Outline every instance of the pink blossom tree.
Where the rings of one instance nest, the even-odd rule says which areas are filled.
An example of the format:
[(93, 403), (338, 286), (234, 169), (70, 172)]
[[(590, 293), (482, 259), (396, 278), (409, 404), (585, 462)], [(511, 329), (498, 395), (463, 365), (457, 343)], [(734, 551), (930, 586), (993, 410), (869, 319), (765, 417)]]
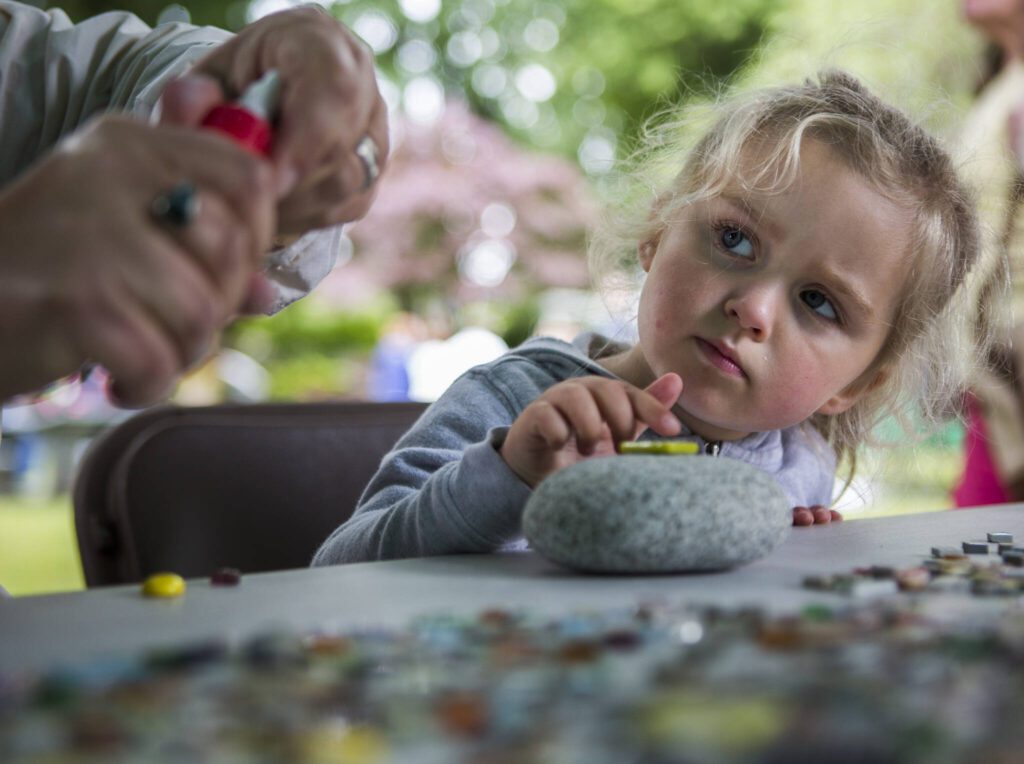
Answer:
[(535, 152), (518, 145), (497, 126), (470, 112), (461, 102), (449, 101), (438, 119), (429, 124), (416, 123), (403, 116), (395, 117), (392, 153), (370, 213), (348, 231), (352, 244), (351, 258), (337, 268), (317, 292), (347, 301), (364, 297), (372, 290), (391, 290), (405, 309), (421, 308), (423, 299), (440, 299), (455, 307), (477, 301), (520, 301), (548, 287), (585, 287), (588, 282), (585, 255), (586, 232), (598, 213), (595, 197), (580, 168), (557, 156)]

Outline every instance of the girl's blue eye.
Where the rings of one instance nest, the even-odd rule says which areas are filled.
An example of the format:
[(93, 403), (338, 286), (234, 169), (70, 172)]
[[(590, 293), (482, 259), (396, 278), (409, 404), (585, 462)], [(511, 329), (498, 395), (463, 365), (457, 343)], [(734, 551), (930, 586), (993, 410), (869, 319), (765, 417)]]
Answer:
[(720, 230), (720, 239), (722, 246), (734, 254), (744, 258), (749, 258), (753, 257), (753, 245), (749, 237), (740, 228), (733, 226), (726, 226)]
[(820, 291), (811, 289), (801, 292), (800, 297), (806, 305), (824, 318), (835, 321), (838, 317), (835, 308), (829, 299)]

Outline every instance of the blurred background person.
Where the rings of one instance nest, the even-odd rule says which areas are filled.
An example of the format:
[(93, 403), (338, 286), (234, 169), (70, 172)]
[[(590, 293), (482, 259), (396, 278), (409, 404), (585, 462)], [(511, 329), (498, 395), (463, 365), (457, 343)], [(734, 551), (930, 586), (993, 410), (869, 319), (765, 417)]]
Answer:
[(988, 368), (979, 371), (967, 406), (968, 420), (964, 446), (963, 472), (952, 494), (957, 506), (964, 507), (1024, 500), (1024, 340), (1021, 308), (1024, 289), (1024, 234), (1021, 204), (1024, 199), (1024, 177), (1020, 153), (1021, 122), (1013, 116), (1024, 107), (1024, 0), (964, 0), (962, 8), (965, 19), (983, 34), (988, 42), (981, 79), (973, 105), (966, 118), (961, 137), (965, 173), (977, 190), (980, 213), (984, 222), (983, 242), (988, 268), (976, 296), (976, 311), (998, 311), (1005, 314), (998, 349)]

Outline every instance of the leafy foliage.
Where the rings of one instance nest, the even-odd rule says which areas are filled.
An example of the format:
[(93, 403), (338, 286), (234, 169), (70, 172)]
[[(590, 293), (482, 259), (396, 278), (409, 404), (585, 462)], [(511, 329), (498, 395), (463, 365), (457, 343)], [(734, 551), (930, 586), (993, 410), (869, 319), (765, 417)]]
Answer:
[[(575, 157), (589, 138), (600, 137), (614, 146), (619, 133), (633, 131), (642, 117), (659, 104), (674, 100), (682, 93), (704, 93), (735, 73), (755, 53), (781, 0), (734, 0), (711, 3), (701, 0), (468, 0), (440, 3), (438, 16), (424, 20), (411, 19), (398, 0), (356, 0), (324, 5), (372, 43), (381, 73), (399, 90), (424, 77), (434, 81), (451, 97), (463, 98), (477, 113), (497, 123), (524, 142)], [(238, 29), (261, 5), (237, 0), (184, 1), (194, 23)], [(56, 0), (75, 20), (116, 8), (130, 10), (152, 25), (169, 4), (164, 0)]]

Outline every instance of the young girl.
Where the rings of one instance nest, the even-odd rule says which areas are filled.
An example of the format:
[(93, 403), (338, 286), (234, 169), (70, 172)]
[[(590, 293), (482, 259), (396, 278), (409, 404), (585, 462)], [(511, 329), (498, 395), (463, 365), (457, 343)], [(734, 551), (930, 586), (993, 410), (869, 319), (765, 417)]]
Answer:
[(972, 356), (958, 330), (956, 299), (979, 250), (973, 210), (949, 159), (933, 139), (846, 74), (830, 72), (813, 84), (762, 91), (725, 105), (723, 115), (675, 168), (675, 177), (621, 220), (611, 219), (593, 241), (591, 260), (606, 264), (628, 253), (647, 274), (639, 300), (639, 342), (630, 348), (593, 335), (571, 344), (541, 337), (463, 375), (397, 444), (363, 494), (354, 515), (328, 538), (314, 557), (314, 565), (522, 547), (520, 516), (532, 489), (549, 475), (582, 459), (611, 454), (619, 440), (685, 436), (701, 444), (705, 452), (744, 460), (774, 475), (796, 507), (796, 520), (828, 519), (837, 459), (851, 456), (882, 416), (904, 413), (930, 418), (946, 411), (962, 389), (958, 362)]

